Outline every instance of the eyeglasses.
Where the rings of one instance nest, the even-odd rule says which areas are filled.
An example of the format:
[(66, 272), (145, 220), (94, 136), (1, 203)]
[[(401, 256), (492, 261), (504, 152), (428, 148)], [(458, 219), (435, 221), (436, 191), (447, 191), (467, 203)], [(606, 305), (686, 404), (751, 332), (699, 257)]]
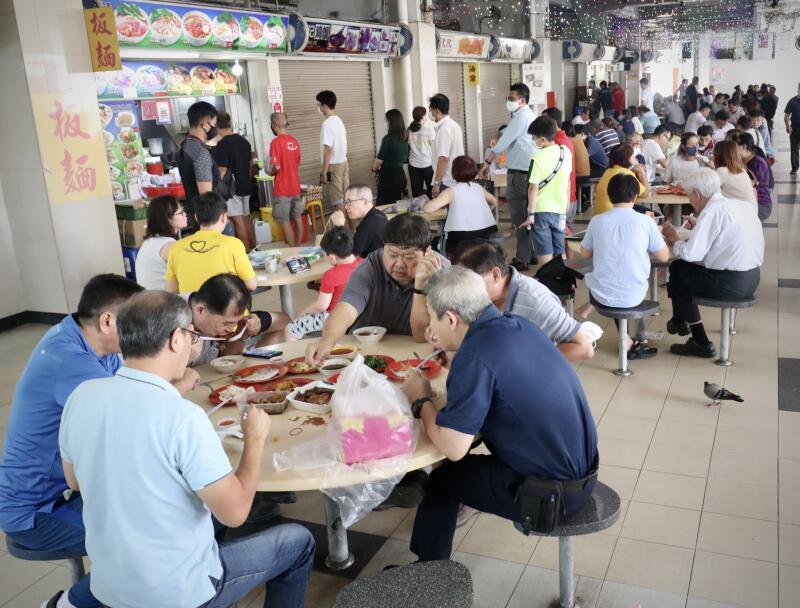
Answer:
[(367, 199), (363, 198), (348, 199), (344, 199), (343, 203), (345, 207), (352, 205), (359, 201), (363, 201)]
[(201, 338), (202, 334), (196, 331), (186, 328), (181, 327), (177, 328), (191, 335), (191, 344), (193, 345), (197, 343)]
[(175, 212), (169, 217), (173, 217), (182, 215), (186, 216), (187, 214), (184, 208), (180, 210)]

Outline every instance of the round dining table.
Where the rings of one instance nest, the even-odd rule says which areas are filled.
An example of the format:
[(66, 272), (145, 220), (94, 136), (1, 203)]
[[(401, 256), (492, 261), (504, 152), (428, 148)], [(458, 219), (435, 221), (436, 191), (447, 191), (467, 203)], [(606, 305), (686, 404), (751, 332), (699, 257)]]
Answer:
[(681, 219), (682, 205), (689, 205), (689, 200), (687, 195), (666, 194), (659, 194), (655, 189), (651, 196), (643, 197), (638, 201), (642, 203), (663, 205), (672, 207), (672, 215), (671, 222), (675, 227), (679, 227), (682, 223)]
[(279, 291), (282, 311), (293, 318), (293, 305), (291, 289), (292, 285), (304, 284), (321, 279), (324, 273), (332, 267), (324, 256), (311, 264), (309, 270), (295, 274), (290, 271), (286, 263), (290, 259), (300, 257), (302, 252), (309, 251), (309, 247), (289, 247), (277, 248), (281, 253), (281, 258), (276, 272), (268, 272), (263, 268), (256, 271), (256, 282), (259, 287), (278, 287)]
[[(312, 414), (290, 406), (280, 415), (271, 415), (271, 428), (266, 440), (257, 489), (265, 492), (323, 490), (328, 488), (352, 486), (387, 477), (387, 472), (350, 467), (343, 473), (339, 465), (335, 477), (327, 467), (304, 470), (285, 470), (278, 472), (273, 465), (273, 455), (327, 434), (331, 416)], [(341, 524), (341, 514), (337, 503), (325, 494), (325, 514), (328, 542), (328, 555), (325, 563), (331, 570), (347, 569), (355, 560), (349, 550), (346, 529)], [(409, 336), (386, 335), (378, 344), (361, 344), (352, 336), (344, 336), (337, 344), (357, 347), (362, 355), (384, 355), (400, 360), (415, 358), (414, 350), (424, 357), (431, 353), (431, 346), (416, 342)], [(223, 375), (207, 364), (196, 368), (200, 375), (201, 384), (187, 394), (187, 398), (209, 411), (214, 407), (209, 398), (211, 391), (230, 384), (235, 380), (231, 375)], [(423, 468), (445, 459), (425, 433), (420, 420), (415, 420), (418, 427), (418, 441), (413, 455), (407, 466), (407, 471)], [(286, 360), (301, 356), (310, 340), (278, 344), (270, 347), (282, 353), (281, 357)], [(445, 385), (447, 370), (443, 369), (439, 375), (431, 380), (436, 407), (443, 407), (446, 395)], [(239, 464), (243, 443), (240, 439), (226, 437), (223, 444), (234, 468)], [(239, 419), (238, 406), (224, 406), (210, 415), (216, 428), (218, 420), (231, 417)], [(313, 372), (308, 374), (286, 375), (285, 379), (300, 378), (323, 379), (319, 373)], [(248, 357), (245, 366), (267, 363), (264, 359)]]

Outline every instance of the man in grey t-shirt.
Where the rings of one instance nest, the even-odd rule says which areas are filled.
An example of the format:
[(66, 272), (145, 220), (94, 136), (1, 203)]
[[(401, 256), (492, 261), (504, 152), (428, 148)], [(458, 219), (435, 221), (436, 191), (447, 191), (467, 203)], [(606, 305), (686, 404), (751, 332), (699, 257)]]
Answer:
[(490, 298), (497, 308), (504, 312), (518, 315), (525, 318), (538, 327), (554, 342), (565, 357), (571, 362), (593, 358), (594, 350), (590, 339), (581, 329), (581, 325), (566, 313), (558, 297), (537, 280), (521, 274), (507, 264), (501, 247), (489, 241), (476, 240), (463, 243), (457, 250), (453, 258), (454, 263), (470, 269), (483, 277)]

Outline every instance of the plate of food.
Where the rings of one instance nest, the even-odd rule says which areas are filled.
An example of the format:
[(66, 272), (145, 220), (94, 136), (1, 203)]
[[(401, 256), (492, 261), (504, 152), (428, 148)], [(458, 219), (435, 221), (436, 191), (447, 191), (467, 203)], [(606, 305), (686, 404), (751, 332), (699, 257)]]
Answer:
[(373, 370), (379, 373), (385, 373), (388, 366), (395, 363), (395, 359), (385, 355), (365, 355), (364, 363)]
[(209, 400), (212, 404), (217, 405), (224, 401), (228, 401), (227, 405), (233, 406), (240, 400), (244, 401), (249, 394), (254, 394), (259, 390), (266, 390), (266, 385), (239, 386), (235, 384), (230, 384), (218, 388), (212, 391), (209, 396)]
[(138, 140), (139, 136), (138, 132), (129, 127), (127, 127), (119, 130), (118, 138), (121, 144), (134, 144)]
[(264, 39), (267, 45), (272, 48), (280, 47), (284, 42), (288, 33), (282, 23), (274, 23), (271, 21), (265, 26), (264, 33)]
[(203, 46), (210, 40), (212, 33), (212, 23), (208, 16), (202, 12), (194, 10), (188, 12), (184, 15), (182, 24), (184, 33), (184, 41), (191, 46)]
[(103, 130), (103, 136), (105, 148), (110, 146), (113, 145), (115, 139), (114, 134), (106, 130)]
[(316, 381), (310, 378), (295, 377), (291, 378), (284, 377), (280, 379), (270, 382), (265, 385), (265, 389), (273, 391), (286, 391), (290, 392), (295, 390), (297, 388)]
[(178, 94), (186, 95), (191, 94), (192, 88), (192, 80), (189, 71), (180, 65), (171, 64), (165, 71), (165, 75), (168, 91)]
[(289, 391), (281, 391), (264, 390), (260, 391), (256, 391), (245, 396), (245, 403), (258, 406), (269, 414), (282, 414), (288, 405), (288, 399)]
[(109, 173), (109, 177), (111, 181), (116, 181), (119, 177), (121, 173), (121, 170), (117, 167), (113, 165), (109, 165), (108, 167)]
[(294, 390), (288, 396), (288, 400), (291, 405), (297, 409), (317, 414), (325, 414), (330, 412), (330, 401), (335, 390), (321, 381), (316, 381)]
[(143, 41), (149, 31), (149, 26), (148, 17), (144, 10), (135, 4), (122, 2), (118, 5), (114, 12), (117, 35), (120, 41), (132, 44), (137, 44)]
[(214, 72), (208, 67), (201, 65), (196, 65), (190, 71), (193, 84), (197, 86), (200, 89), (215, 89), (215, 79)]
[(317, 373), (317, 368), (307, 363), (304, 356), (300, 356), (287, 361), (286, 366), (287, 366), (289, 375)]
[(214, 41), (218, 46), (231, 47), (233, 43), (239, 38), (240, 32), (239, 22), (235, 16), (228, 12), (222, 12), (215, 17), (213, 25)]
[(150, 21), (151, 41), (155, 44), (167, 46), (175, 44), (180, 37), (182, 26), (180, 16), (175, 12), (166, 8), (156, 8), (150, 15)]
[(230, 66), (219, 66), (214, 72), (215, 81), (217, 90), (233, 93), (238, 89), (238, 79), (232, 72)]
[(112, 192), (112, 196), (115, 201), (120, 201), (125, 200), (127, 196), (124, 185), (115, 181), (111, 181)]
[(136, 117), (132, 112), (127, 110), (123, 110), (118, 113), (115, 122), (117, 127), (121, 129), (132, 127), (136, 121)]
[[(410, 370), (420, 364), (424, 360), (418, 359), (410, 359), (406, 360), (393, 362), (388, 365), (386, 371), (387, 377), (395, 381), (403, 381)], [(433, 360), (428, 360), (420, 369), (428, 379), (432, 379), (440, 373), (442, 369), (440, 364)]]
[(136, 81), (136, 72), (127, 66), (123, 66), (122, 69), (114, 72), (109, 72), (109, 80), (108, 80), (112, 93), (125, 95), (126, 91), (135, 87)]
[(250, 15), (243, 15), (239, 23), (240, 29), (240, 35), (239, 42), (246, 48), (256, 48), (261, 43), (264, 33), (264, 26), (262, 22), (254, 16)]
[(165, 74), (162, 69), (153, 65), (145, 65), (140, 67), (136, 70), (137, 84), (139, 92), (146, 93), (152, 93), (164, 91), (166, 82)]
[(287, 365), (283, 364), (261, 364), (259, 365), (251, 366), (240, 370), (233, 375), (236, 384), (258, 384), (263, 383), (283, 377), (288, 371)]
[(141, 175), (144, 171), (144, 167), (142, 163), (138, 161), (128, 162), (125, 166), (125, 173), (126, 177), (137, 177)]

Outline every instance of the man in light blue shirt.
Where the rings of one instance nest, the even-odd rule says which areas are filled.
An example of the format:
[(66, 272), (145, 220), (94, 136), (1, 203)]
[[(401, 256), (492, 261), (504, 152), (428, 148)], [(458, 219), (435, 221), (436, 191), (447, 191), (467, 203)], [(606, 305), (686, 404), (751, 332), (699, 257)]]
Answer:
[(496, 157), (506, 152), (507, 182), (506, 195), (510, 211), (512, 224), (516, 229), (517, 244), (515, 257), (511, 264), (519, 270), (527, 270), (533, 256), (531, 234), (526, 227), (516, 228), (527, 219), (527, 210), (528, 174), (534, 150), (532, 138), (527, 129), (536, 117), (528, 104), (530, 96), (529, 88), (523, 82), (511, 85), (507, 99), (507, 109), (512, 113), (512, 117), (496, 144), (487, 154), (484, 166), (481, 171), (482, 179), (488, 177), (489, 167)]
[[(590, 222), (581, 245), (582, 258), (593, 258), (593, 270), (584, 277), (590, 292), (590, 301), (606, 307), (619, 308), (632, 308), (638, 306), (646, 297), (651, 266), (650, 257), (663, 263), (669, 260), (669, 250), (653, 218), (632, 209), (639, 194), (639, 183), (634, 175), (620, 174), (611, 178), (608, 187), (608, 194), (615, 208), (605, 213), (594, 216)], [(639, 341), (645, 328), (641, 319), (636, 334), (629, 347), (629, 358), (637, 359), (655, 356), (658, 350)]]
[(268, 414), (252, 405), (242, 414), (243, 452), (238, 468), (234, 473), (210, 420), (199, 406), (184, 399), (171, 383), (183, 376), (199, 334), (192, 327), (192, 314), (186, 302), (176, 295), (155, 291), (137, 295), (120, 308), (118, 320), (119, 341), (125, 364), (114, 377), (86, 381), (71, 394), (64, 411), (59, 438), (65, 476), (71, 488), (83, 492), (87, 552), (92, 561), (91, 591), (102, 603), (118, 608), (222, 607), (234, 604), (256, 586), (267, 583), (268, 591), (264, 607), (301, 608), (313, 561), (314, 541), (307, 529), (295, 524), (276, 526), (256, 534), (218, 545), (215, 540), (211, 514), (225, 526), (236, 527), (244, 522), (251, 507), (260, 474), (264, 443), (271, 427)]
[[(51, 328), (37, 344), (16, 386), (6, 432), (5, 446), (0, 464), (0, 528), (16, 543), (31, 550), (44, 551), (63, 551), (85, 556), (84, 539), (85, 532), (81, 514), (83, 503), (79, 494), (69, 495), (59, 453), (58, 436), (63, 408), (72, 391), (85, 380), (112, 376), (120, 368), (119, 347), (116, 328), (116, 316), (119, 305), (143, 288), (122, 276), (106, 274), (93, 277), (84, 288), (75, 314), (66, 316), (61, 323)], [(71, 604), (79, 608), (100, 606), (89, 591), (89, 579), (85, 576), (68, 594)]]

